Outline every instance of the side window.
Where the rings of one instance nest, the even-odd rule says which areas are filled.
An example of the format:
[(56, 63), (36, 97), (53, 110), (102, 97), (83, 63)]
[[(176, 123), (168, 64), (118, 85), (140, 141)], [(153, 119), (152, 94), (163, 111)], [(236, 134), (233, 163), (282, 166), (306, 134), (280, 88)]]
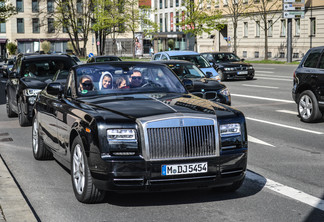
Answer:
[(65, 93), (65, 94), (67, 97), (71, 97), (73, 93), (75, 96), (76, 91), (75, 93), (75, 90), (71, 90), (76, 87), (74, 85), (75, 83), (74, 78), (74, 74), (73, 70), (71, 70), (66, 82)]
[(153, 59), (154, 60), (160, 60), (160, 58), (161, 54), (156, 54)]
[(166, 56), (164, 55), (162, 55), (160, 60), (168, 60)]
[(324, 69), (324, 55), (323, 53), (319, 62), (319, 67), (320, 69)]
[(317, 49), (319, 50), (315, 50), (310, 53), (304, 63), (304, 67), (315, 68), (317, 67), (317, 63), (319, 59), (321, 54), (321, 50)]

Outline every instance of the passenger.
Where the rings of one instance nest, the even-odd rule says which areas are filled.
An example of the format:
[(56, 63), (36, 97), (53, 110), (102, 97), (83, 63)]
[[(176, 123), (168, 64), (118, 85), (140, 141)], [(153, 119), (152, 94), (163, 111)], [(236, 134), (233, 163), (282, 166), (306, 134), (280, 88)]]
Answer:
[(108, 72), (103, 72), (100, 79), (99, 84), (99, 90), (112, 89), (112, 75)]
[(129, 86), (127, 86), (126, 79), (123, 77), (118, 77), (116, 80), (116, 86), (118, 89), (129, 88)]
[(28, 68), (28, 73), (24, 75), (26, 76), (29, 77), (34, 77), (38, 75), (37, 70), (37, 66), (35, 64), (31, 64)]
[(130, 82), (130, 88), (142, 87), (140, 86), (144, 85), (144, 82), (142, 77), (142, 73), (138, 70), (134, 70), (133, 73), (132, 75), (131, 73)]
[(94, 89), (93, 84), (92, 78), (90, 76), (86, 75), (85, 75), (81, 77), (79, 83), (80, 81), (79, 87), (79, 91), (82, 93), (87, 93), (88, 91), (92, 91)]

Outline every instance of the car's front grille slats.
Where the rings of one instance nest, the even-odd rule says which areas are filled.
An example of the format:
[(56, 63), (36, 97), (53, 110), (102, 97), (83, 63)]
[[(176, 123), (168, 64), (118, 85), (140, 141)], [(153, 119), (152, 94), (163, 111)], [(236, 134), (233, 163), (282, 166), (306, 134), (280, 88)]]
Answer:
[(176, 127), (154, 128), (148, 128), (147, 130), (149, 155), (151, 160), (164, 159), (184, 158), (191, 157), (212, 156), (216, 155), (215, 132), (214, 125), (204, 125), (202, 126), (194, 126)]

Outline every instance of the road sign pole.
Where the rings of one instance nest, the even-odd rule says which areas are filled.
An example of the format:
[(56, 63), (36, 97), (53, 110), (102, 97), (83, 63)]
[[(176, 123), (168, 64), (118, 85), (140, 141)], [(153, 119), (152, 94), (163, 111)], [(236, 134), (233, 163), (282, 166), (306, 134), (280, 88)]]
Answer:
[(288, 24), (287, 27), (288, 31), (287, 32), (287, 62), (290, 63), (292, 62), (292, 19), (287, 19)]

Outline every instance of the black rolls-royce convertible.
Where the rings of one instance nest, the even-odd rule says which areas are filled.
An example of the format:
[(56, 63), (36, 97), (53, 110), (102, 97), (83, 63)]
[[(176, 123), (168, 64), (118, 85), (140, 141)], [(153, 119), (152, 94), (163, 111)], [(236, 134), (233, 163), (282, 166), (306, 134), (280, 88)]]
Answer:
[(72, 67), (69, 74), (64, 89), (60, 82), (52, 82), (39, 94), (35, 102), (32, 134), (33, 138), (33, 155), (38, 160), (54, 158), (70, 170), (73, 189), (76, 197), (80, 202), (93, 203), (102, 201), (107, 191), (171, 190), (208, 187), (231, 191), (237, 190), (244, 181), (247, 164), (247, 155), (248, 145), (245, 119), (242, 112), (220, 103), (216, 103), (190, 94), (183, 84), (193, 84), (188, 81), (182, 83), (166, 65), (141, 62), (108, 62), (110, 63), (88, 64)]

